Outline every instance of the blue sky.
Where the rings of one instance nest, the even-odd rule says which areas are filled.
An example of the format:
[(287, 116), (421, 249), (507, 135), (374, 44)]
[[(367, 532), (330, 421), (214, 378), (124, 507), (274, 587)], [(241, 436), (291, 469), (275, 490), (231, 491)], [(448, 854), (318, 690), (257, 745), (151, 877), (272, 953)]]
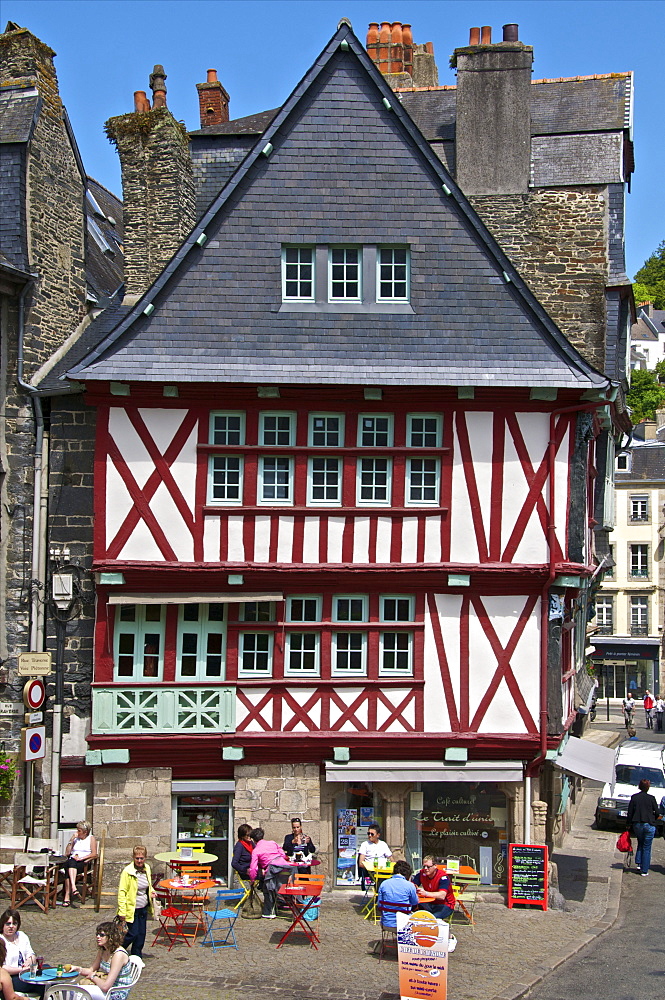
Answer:
[(175, 116), (191, 129), (199, 127), (196, 83), (206, 80), (206, 69), (214, 67), (231, 97), (231, 116), (238, 117), (281, 105), (344, 18), (350, 19), (358, 37), (364, 41), (369, 21), (397, 20), (411, 24), (416, 43), (433, 42), (441, 84), (456, 83), (447, 61), (454, 48), (468, 43), (470, 26), (492, 25), (494, 41), (499, 40), (503, 23), (519, 23), (521, 40), (534, 47), (534, 78), (635, 71), (635, 172), (627, 209), (627, 264), (630, 277), (665, 236), (665, 195), (663, 177), (665, 122), (665, 96), (663, 92), (663, 38), (665, 34), (665, 3), (660, 0), (470, 0), (371, 0), (174, 0), (2, 0), (2, 29), (8, 19), (28, 28), (57, 52), (56, 64), (62, 96), (71, 119), (87, 171), (114, 192), (121, 193), (118, 159), (102, 131), (107, 118), (132, 111), (134, 90), (148, 90), (148, 78), (154, 64), (163, 63), (167, 74), (168, 104)]

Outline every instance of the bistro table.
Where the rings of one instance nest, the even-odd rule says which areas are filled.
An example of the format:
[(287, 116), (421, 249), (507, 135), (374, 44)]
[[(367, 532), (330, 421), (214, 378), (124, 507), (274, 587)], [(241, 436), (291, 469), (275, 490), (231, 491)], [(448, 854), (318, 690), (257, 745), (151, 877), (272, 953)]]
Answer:
[[(189, 904), (190, 911), (196, 922), (193, 931), (189, 933), (183, 933), (183, 937), (191, 937), (195, 942), (200, 928), (206, 929), (202, 913), (208, 890), (212, 888), (220, 888), (214, 879), (195, 879), (185, 882), (183, 878), (177, 878), (161, 880), (158, 884), (159, 888), (165, 889), (170, 892), (184, 897), (184, 902)], [(194, 911), (194, 906), (197, 902), (201, 904), (199, 912)], [(194, 894), (200, 898), (187, 900), (188, 895)], [(199, 893), (206, 893), (200, 897)]]
[(287, 904), (293, 915), (294, 919), (278, 943), (277, 948), (281, 947), (288, 936), (300, 927), (314, 948), (318, 951), (316, 942), (320, 942), (318, 935), (305, 916), (306, 912), (320, 896), (323, 890), (323, 882), (308, 881), (301, 883), (281, 885), (278, 890), (278, 895), (282, 897)]
[(377, 912), (377, 900), (378, 892), (381, 882), (392, 876), (394, 866), (392, 861), (381, 867), (365, 867), (369, 873), (374, 875), (374, 880), (373, 891), (362, 911), (363, 919), (371, 919), (376, 924), (378, 919)]
[(198, 853), (193, 853), (192, 857), (183, 858), (180, 851), (171, 851), (157, 854), (154, 855), (154, 859), (164, 863), (174, 870), (191, 865), (211, 864), (213, 862), (218, 860), (218, 856), (211, 853), (202, 852)]

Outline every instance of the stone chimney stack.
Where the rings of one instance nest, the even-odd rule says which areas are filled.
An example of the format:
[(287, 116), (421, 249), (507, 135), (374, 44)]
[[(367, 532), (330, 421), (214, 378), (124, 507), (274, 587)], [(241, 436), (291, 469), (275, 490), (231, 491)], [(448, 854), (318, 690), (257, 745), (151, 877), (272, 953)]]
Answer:
[(217, 70), (208, 68), (207, 75), (207, 82), (196, 84), (198, 92), (201, 128), (211, 125), (217, 125), (229, 121), (229, 95), (217, 78)]
[(188, 136), (185, 126), (174, 119), (166, 104), (166, 75), (161, 65), (156, 65), (150, 77), (150, 87), (153, 92), (152, 108), (144, 90), (134, 92), (134, 109), (132, 113), (110, 119), (106, 124), (106, 133), (118, 150), (121, 163), (124, 209), (125, 303), (132, 304), (139, 298), (168, 262), (193, 227), (196, 219), (194, 186)]
[(466, 195), (509, 194), (528, 192), (530, 161), (530, 88), (533, 48), (518, 41), (518, 25), (504, 25), (502, 42), (491, 44), (491, 27), (470, 28), (470, 45), (455, 50), (453, 59), (457, 69), (456, 116), (456, 178)]
[(433, 44), (429, 42), (422, 45), (414, 45), (411, 25), (398, 22), (381, 22), (373, 22), (369, 25), (366, 42), (367, 52), (393, 90), (438, 86), (438, 73), (434, 58)]

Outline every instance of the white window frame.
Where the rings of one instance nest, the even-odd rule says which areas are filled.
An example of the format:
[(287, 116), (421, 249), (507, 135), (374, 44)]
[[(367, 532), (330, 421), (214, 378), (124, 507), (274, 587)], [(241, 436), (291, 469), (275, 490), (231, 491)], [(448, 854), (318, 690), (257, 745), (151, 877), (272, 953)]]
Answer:
[[(631, 634), (647, 635), (649, 631), (649, 620), (650, 616), (649, 599), (647, 595), (631, 595), (629, 602), (630, 621), (629, 622)], [(633, 633), (633, 628), (639, 628), (643, 631)]]
[[(609, 627), (610, 632), (605, 634), (612, 634), (614, 627), (614, 595), (600, 594), (596, 598), (595, 602), (596, 620), (596, 625), (598, 629)], [(606, 620), (609, 617), (609, 622)], [(609, 615), (607, 613), (609, 608)]]
[[(273, 669), (274, 633), (258, 630), (242, 631), (238, 633), (238, 677), (272, 677)], [(268, 659), (267, 668), (259, 670), (255, 669), (248, 669), (243, 665), (244, 657), (246, 652), (251, 653), (256, 657), (257, 652), (261, 655), (267, 654)], [(263, 636), (267, 637), (267, 650), (245, 650), (245, 641), (250, 636), (254, 637)]]
[[(209, 444), (225, 446), (241, 446), (245, 444), (246, 415), (244, 411), (226, 411), (220, 410), (210, 412), (209, 433)], [(230, 432), (232, 434), (238, 433), (238, 440), (228, 441), (229, 430), (216, 432), (215, 427), (215, 417), (235, 417), (239, 418), (239, 428)], [(216, 433), (220, 433), (221, 439), (217, 440), (215, 438)]]
[[(380, 632), (379, 676), (413, 676), (413, 633), (408, 631), (396, 630), (394, 631)], [(396, 658), (405, 652), (408, 660), (407, 667), (387, 667), (385, 664), (386, 657), (391, 654)], [(394, 636), (397, 640), (401, 637), (406, 640), (407, 649), (387, 648), (387, 639)]]
[[(263, 447), (272, 447), (279, 448), (292, 447), (295, 443), (296, 413), (288, 411), (278, 410), (276, 411), (261, 411), (259, 414), (259, 445)], [(277, 428), (268, 430), (266, 427), (266, 418), (275, 418), (286, 421), (288, 425), (286, 428)], [(285, 440), (267, 441), (267, 434), (273, 434), (280, 435), (285, 434)]]
[(629, 578), (632, 580), (650, 580), (651, 576), (650, 568), (650, 547), (648, 543), (630, 543), (629, 548)]
[[(287, 596), (286, 607), (286, 620), (289, 624), (306, 625), (321, 622), (322, 604), (322, 600), (321, 595), (307, 594), (295, 594)], [(311, 601), (315, 602), (315, 618), (294, 618), (292, 609), (294, 601)]]
[[(304, 630), (294, 631), (287, 632), (285, 637), (284, 670), (284, 675), (297, 676), (320, 676), (320, 633)], [(313, 667), (292, 667), (291, 662), (291, 652), (300, 655), (302, 663), (302, 656), (313, 651), (314, 657), (314, 663)], [(313, 637), (314, 641), (314, 650), (291, 649), (295, 641), (299, 637), (304, 637), (306, 636)]]
[(630, 508), (629, 521), (632, 523), (648, 523), (650, 519), (649, 512), (649, 495), (644, 493), (639, 494), (632, 494), (629, 498)]
[[(380, 610), (379, 620), (383, 623), (395, 624), (406, 623), (410, 623), (415, 621), (415, 599), (413, 595), (401, 594), (381, 594), (379, 598), (379, 612)], [(408, 602), (408, 618), (390, 618), (386, 617), (384, 602), (389, 600)]]
[[(357, 433), (357, 446), (365, 448), (392, 447), (394, 442), (394, 415), (390, 413), (360, 413), (358, 416)], [(364, 420), (370, 420), (374, 421), (380, 419), (387, 419), (386, 438), (386, 444), (376, 442), (377, 434), (383, 434), (383, 431), (377, 431), (376, 425), (372, 431), (363, 427)], [(373, 433), (373, 443), (364, 443), (363, 438), (365, 433)]]
[[(395, 246), (379, 245), (376, 249), (376, 302), (387, 302), (408, 303), (410, 299), (411, 273), (410, 260), (410, 249), (405, 246)], [(399, 282), (395, 277), (395, 268), (405, 266), (405, 291), (404, 295), (382, 295), (381, 291), (383, 268), (391, 268), (392, 276), (389, 280), (394, 292), (395, 285)], [(395, 263), (394, 256), (395, 252), (405, 252), (405, 264)], [(393, 254), (392, 262), (382, 262), (381, 257), (383, 252)]]
[[(332, 632), (331, 651), (331, 675), (336, 676), (366, 676), (367, 672), (367, 651), (368, 645), (366, 632), (358, 631), (344, 631), (340, 630)], [(360, 651), (361, 659), (361, 666), (357, 669), (353, 669), (349, 667), (339, 667), (337, 662), (338, 658), (338, 653), (343, 654), (355, 653)], [(347, 650), (343, 650), (339, 649), (339, 641), (342, 636), (354, 637), (361, 649)]]
[[(442, 415), (434, 413), (411, 413), (407, 415), (407, 446), (417, 448), (440, 448), (442, 444)], [(436, 422), (433, 441), (423, 441), (423, 444), (414, 443), (413, 438), (414, 434), (421, 434), (424, 436), (432, 433), (432, 431), (416, 430), (413, 425), (416, 420), (432, 420)]]
[[(118, 605), (115, 610), (113, 646), (114, 670), (114, 680), (121, 682), (144, 682), (150, 684), (161, 680), (163, 676), (166, 617), (166, 605), (146, 605), (138, 603), (134, 605)], [(134, 635), (133, 669), (131, 674), (119, 674), (119, 658), (130, 654), (120, 652), (120, 639), (122, 635)], [(159, 636), (159, 650), (156, 654), (138, 652), (145, 644), (146, 635), (155, 633)], [(145, 675), (144, 670), (146, 656), (157, 656), (157, 673), (153, 675)], [(135, 607), (134, 621), (121, 621), (122, 609), (129, 607)], [(160, 608), (160, 621), (146, 621), (146, 610)]]
[[(328, 301), (332, 303), (361, 303), (363, 299), (362, 279), (363, 275), (363, 246), (348, 246), (329, 246), (328, 251)], [(333, 285), (342, 280), (345, 287), (352, 283), (357, 283), (357, 294), (337, 296), (333, 296)], [(345, 259), (343, 262), (333, 262), (333, 255), (340, 252), (346, 253), (353, 252), (358, 256), (355, 266)], [(346, 269), (351, 266), (357, 267), (357, 281), (347, 277)], [(344, 267), (344, 279), (339, 279), (333, 279), (334, 268)]]
[[(325, 448), (340, 448), (344, 446), (345, 420), (345, 415), (342, 413), (313, 412), (308, 414), (308, 443), (310, 447)], [(323, 433), (326, 437), (330, 432), (327, 427), (321, 432), (314, 429), (314, 422), (317, 418), (326, 421), (333, 419), (338, 420), (338, 441), (334, 444), (325, 441), (323, 444), (315, 442), (314, 437), (315, 433)]]
[[(440, 503), (440, 489), (441, 477), (440, 460), (432, 456), (415, 456), (407, 459), (406, 468), (405, 497), (405, 506), (427, 506), (438, 507)], [(434, 485), (435, 495), (433, 499), (414, 499), (411, 492), (416, 488), (421, 490), (430, 489), (429, 485), (426, 486), (422, 484), (418, 487), (414, 487), (414, 475), (432, 475), (431, 471), (415, 473), (413, 467), (414, 463), (423, 463), (430, 462), (434, 463), (434, 471), (435, 481)]]
[[(244, 470), (244, 459), (242, 455), (219, 455), (215, 454), (209, 456), (208, 467), (208, 504), (212, 505), (233, 506), (239, 506), (243, 504)], [(215, 485), (215, 477), (216, 471), (215, 466), (220, 460), (224, 461), (231, 460), (238, 462), (238, 498), (217, 497), (214, 495)], [(225, 488), (232, 484), (225, 483)]]
[[(344, 593), (333, 595), (332, 602), (332, 617), (331, 619), (333, 623), (346, 625), (351, 624), (364, 624), (369, 622), (369, 602), (368, 595), (362, 594), (350, 594)], [(362, 619), (346, 619), (338, 617), (338, 601), (362, 601)]]
[[(178, 622), (176, 646), (176, 680), (186, 682), (204, 681), (219, 682), (225, 680), (226, 650), (226, 605), (222, 604), (217, 605), (206, 603), (195, 605), (180, 605), (178, 611)], [(194, 674), (184, 674), (182, 668), (183, 655), (193, 655), (183, 653), (183, 640), (186, 633), (197, 634), (196, 669)], [(220, 674), (207, 674), (208, 637), (212, 635), (221, 635)], [(195, 622), (185, 620), (185, 609), (199, 607), (199, 619)], [(222, 607), (222, 620), (210, 620), (210, 609), (215, 606)]]
[[(308, 506), (327, 507), (338, 507), (342, 506), (343, 486), (343, 459), (339, 456), (327, 456), (317, 455), (309, 458), (308, 463), (307, 502)], [(337, 470), (336, 489), (338, 495), (334, 498), (318, 498), (314, 496), (315, 489), (322, 489), (326, 491), (332, 487), (326, 482), (323, 486), (315, 483), (315, 477), (322, 474), (327, 477), (330, 473), (314, 469), (317, 463), (331, 464), (336, 463)]]
[[(282, 246), (281, 262), (282, 284), (282, 302), (314, 302), (316, 298), (316, 250), (314, 246), (303, 245), (299, 246)], [(308, 279), (311, 285), (311, 295), (302, 294), (290, 295), (287, 292), (287, 284), (295, 281), (299, 289)], [(297, 278), (287, 276), (287, 267), (297, 268)], [(298, 261), (286, 261), (288, 252), (295, 252), (298, 256)], [(309, 252), (310, 257), (309, 263), (299, 258), (303, 251)], [(302, 277), (302, 268), (310, 267), (310, 278)]]
[[(356, 477), (356, 507), (390, 507), (392, 500), (392, 476), (393, 468), (392, 459), (386, 456), (365, 456), (357, 458)], [(368, 488), (368, 484), (363, 483), (363, 475), (370, 474), (370, 469), (365, 467), (372, 463), (380, 463), (385, 463), (385, 470), (380, 470), (380, 475), (386, 474), (386, 482), (385, 486), (386, 496), (377, 500), (376, 496), (371, 499), (363, 498), (362, 494), (363, 488)], [(372, 472), (373, 482), (370, 486), (373, 493), (385, 487), (377, 485), (375, 478), (377, 473), (376, 466)]]
[[(258, 478), (257, 503), (264, 506), (292, 506), (294, 502), (294, 462), (292, 457), (281, 455), (270, 455), (259, 457)], [(287, 463), (288, 489), (288, 496), (271, 498), (264, 495), (266, 487), (265, 475), (266, 471), (266, 463), (271, 462), (278, 463), (283, 461)], [(276, 489), (280, 484), (276, 483), (270, 485)]]

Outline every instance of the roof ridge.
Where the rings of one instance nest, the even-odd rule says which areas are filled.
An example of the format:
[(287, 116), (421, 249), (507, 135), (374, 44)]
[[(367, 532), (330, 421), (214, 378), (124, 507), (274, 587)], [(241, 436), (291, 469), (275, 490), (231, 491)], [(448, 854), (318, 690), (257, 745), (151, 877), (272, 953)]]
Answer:
[[(569, 77), (547, 78), (532, 79), (529, 83), (533, 84), (573, 82), (619, 78), (626, 78), (632, 75), (631, 71), (600, 74), (586, 75), (581, 75)], [(437, 85), (439, 86), (415, 87), (402, 87), (394, 89), (396, 93), (409, 93), (435, 91), (456, 90), (458, 85)]]

